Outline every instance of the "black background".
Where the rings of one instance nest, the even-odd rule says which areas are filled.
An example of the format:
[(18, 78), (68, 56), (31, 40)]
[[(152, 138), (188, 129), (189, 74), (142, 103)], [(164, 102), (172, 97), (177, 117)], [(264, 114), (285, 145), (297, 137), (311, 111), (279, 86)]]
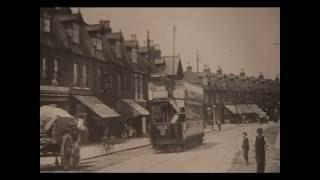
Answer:
[[(320, 60), (318, 56), (311, 56), (312, 52), (318, 53), (319, 49), (311, 50), (320, 46), (315, 36), (311, 35), (311, 31), (315, 29), (319, 20), (312, 20), (317, 17), (317, 12), (310, 9), (317, 6), (301, 2), (296, 4), (292, 1), (257, 1), (229, 0), (211, 1), (184, 1), (180, 2), (171, 0), (148, 0), (123, 1), (89, 0), (84, 1), (66, 0), (54, 1), (40, 0), (40, 7), (61, 7), (78, 6), (92, 7), (96, 6), (117, 7), (211, 7), (280, 7), (281, 15), (281, 96), (282, 110), (281, 117), (282, 121), (281, 134), (281, 174), (172, 174), (168, 175), (152, 174), (122, 174), (123, 178), (135, 179), (140, 178), (168, 178), (176, 179), (195, 178), (211, 179), (216, 178), (275, 178), (282, 175), (301, 173), (307, 170), (303, 177), (308, 177), (310, 172), (317, 172), (312, 170), (320, 165), (311, 165), (312, 161), (316, 162), (319, 152), (317, 147), (320, 141), (311, 137), (317, 137), (317, 129), (312, 130), (312, 126), (317, 128), (317, 115), (319, 111), (316, 102), (318, 76), (317, 65), (311, 65), (312, 63)], [(30, 174), (39, 175), (38, 143), (39, 131), (39, 77), (38, 70), (39, 44), (38, 7), (34, 2), (28, 2), (18, 3), (13, 6), (1, 6), (6, 10), (3, 15), (2, 29), (9, 31), (1, 35), (7, 38), (8, 43), (3, 43), (3, 51), (8, 55), (2, 57), (2, 70), (4, 82), (1, 89), (7, 91), (2, 94), (2, 98), (8, 101), (2, 103), (2, 124), (1, 128), (3, 135), (1, 136), (2, 144), (1, 149), (8, 151), (1, 155), (9, 162), (4, 163), (5, 171), (13, 175), (19, 175), (23, 178)], [(72, 179), (82, 178), (118, 178), (116, 174), (91, 174), (87, 177), (83, 174), (39, 174), (45, 178), (57, 178), (61, 175)], [(301, 162), (306, 159), (311, 162)], [(307, 16), (312, 12), (313, 16)], [(72, 175), (77, 177), (67, 177)]]

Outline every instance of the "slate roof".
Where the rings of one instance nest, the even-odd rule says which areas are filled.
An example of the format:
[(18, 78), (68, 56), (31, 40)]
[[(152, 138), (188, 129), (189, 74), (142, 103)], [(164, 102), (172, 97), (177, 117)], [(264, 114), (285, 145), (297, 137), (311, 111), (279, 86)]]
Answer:
[(61, 18), (63, 21), (76, 20), (80, 22), (82, 21), (82, 19), (81, 15), (75, 14), (53, 14), (51, 26), (51, 32), (48, 33), (44, 32), (40, 32), (40, 45), (46, 45), (52, 47), (71, 50), (72, 52), (76, 54), (90, 57), (94, 57), (94, 51), (93, 47), (91, 43), (91, 40), (85, 28), (80, 24), (79, 28), (80, 32), (80, 42), (79, 44), (75, 43), (72, 42), (67, 31), (61, 21)]

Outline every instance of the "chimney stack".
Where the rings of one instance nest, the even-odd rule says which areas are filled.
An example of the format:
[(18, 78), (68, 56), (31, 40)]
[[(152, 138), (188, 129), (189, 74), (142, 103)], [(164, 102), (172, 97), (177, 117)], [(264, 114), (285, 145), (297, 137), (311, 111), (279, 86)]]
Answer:
[(191, 67), (190, 62), (188, 62), (187, 65), (187, 72), (192, 72), (192, 65)]
[(110, 29), (110, 21), (108, 20), (100, 20), (100, 23), (104, 29)]
[(205, 64), (204, 63), (204, 67), (203, 72), (210, 73), (210, 67)]
[(218, 66), (217, 70), (217, 74), (218, 74), (222, 75), (223, 73), (221, 66)]
[(259, 75), (259, 79), (264, 79), (264, 77), (263, 72), (260, 72)]
[(240, 76), (243, 77), (245, 76), (245, 70), (242, 68), (240, 71)]

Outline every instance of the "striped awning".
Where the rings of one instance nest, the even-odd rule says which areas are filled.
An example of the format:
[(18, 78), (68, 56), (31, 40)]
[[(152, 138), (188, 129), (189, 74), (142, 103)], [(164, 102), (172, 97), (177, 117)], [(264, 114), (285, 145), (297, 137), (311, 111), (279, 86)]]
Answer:
[[(119, 107), (120, 111), (125, 112), (123, 113), (128, 112), (132, 112), (132, 114), (130, 114), (134, 117), (141, 115), (147, 116), (149, 115), (149, 111), (144, 108), (132, 99), (121, 99), (119, 102)], [(126, 106), (122, 105), (125, 104)]]
[(106, 105), (102, 103), (99, 99), (94, 96), (85, 96), (75, 95), (74, 97), (87, 107), (102, 119), (107, 118), (120, 117), (120, 115), (112, 109)]
[(266, 114), (262, 109), (258, 107), (259, 106), (255, 104), (252, 104), (248, 105), (251, 109), (252, 110), (256, 113), (259, 114), (259, 117), (265, 117), (266, 115)]
[(179, 112), (179, 109), (175, 101), (174, 100), (170, 100), (169, 102), (173, 108), (174, 108), (176, 112)]
[(225, 105), (225, 108), (231, 112), (231, 113), (236, 114), (237, 114), (237, 110), (235, 105)]
[(236, 105), (237, 111), (239, 114), (249, 114), (256, 113), (252, 110), (251, 109), (248, 105), (244, 104), (239, 104), (241, 105)]

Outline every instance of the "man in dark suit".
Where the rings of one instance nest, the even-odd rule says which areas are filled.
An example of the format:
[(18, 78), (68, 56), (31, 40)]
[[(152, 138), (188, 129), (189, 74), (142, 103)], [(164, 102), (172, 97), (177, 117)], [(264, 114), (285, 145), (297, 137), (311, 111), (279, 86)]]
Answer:
[(263, 134), (263, 130), (262, 128), (258, 128), (257, 130), (257, 134), (255, 144), (256, 157), (257, 167), (257, 173), (264, 173), (265, 169), (265, 165), (266, 155), (265, 153), (266, 149), (265, 149), (267, 146), (265, 138), (262, 134)]
[(246, 165), (250, 164), (248, 162), (248, 157), (249, 145), (249, 141), (247, 135), (247, 133), (245, 132), (243, 132), (243, 140), (242, 145), (243, 155), (246, 162)]

